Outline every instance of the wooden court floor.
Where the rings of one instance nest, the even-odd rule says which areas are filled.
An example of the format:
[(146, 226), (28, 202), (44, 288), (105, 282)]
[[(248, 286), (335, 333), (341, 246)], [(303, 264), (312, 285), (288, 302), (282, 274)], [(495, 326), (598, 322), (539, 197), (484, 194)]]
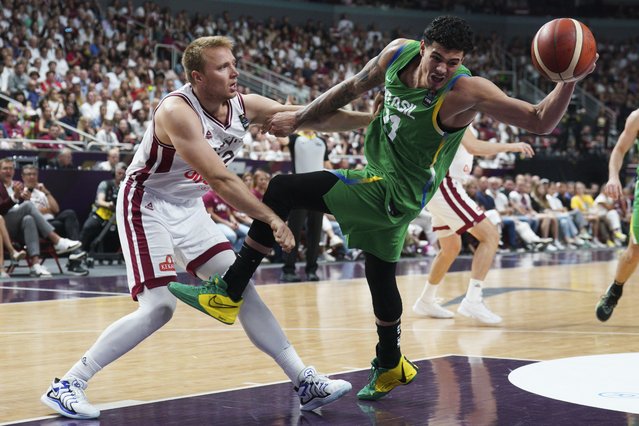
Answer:
[[(417, 264), (415, 269), (424, 271), (397, 278), (404, 302), (402, 349), (409, 359), (423, 359), (449, 354), (531, 360), (545, 360), (584, 355), (639, 351), (639, 311), (633, 306), (638, 297), (637, 277), (631, 278), (612, 319), (603, 325), (594, 316), (594, 306), (614, 274), (616, 260), (590, 262), (584, 253), (564, 262), (545, 263), (544, 254), (524, 255), (515, 261), (515, 267), (501, 268), (503, 262), (498, 258), (486, 282), (485, 299), (490, 308), (504, 318), (502, 325), (487, 327), (459, 316), (449, 320), (419, 318), (412, 313), (411, 306), (425, 283), (427, 268)], [(283, 381), (287, 379), (272, 360), (251, 345), (240, 325), (226, 326), (180, 303), (172, 321), (132, 351), (102, 371), (91, 381), (88, 396), (94, 404), (123, 404), (134, 401), (147, 401)], [(0, 304), (0, 424), (51, 415), (51, 411), (38, 401), (53, 377), (63, 375), (94, 341), (106, 326), (136, 308), (124, 288), (108, 292), (102, 297), (75, 297), (71, 288), (61, 299)], [(367, 368), (373, 356), (376, 338), (369, 292), (363, 277), (307, 283), (258, 285), (258, 290), (279, 321), (305, 362), (328, 374)], [(439, 292), (445, 306), (455, 310), (465, 291), (469, 276), (468, 270), (448, 274)], [(9, 301), (13, 294), (9, 283), (0, 283), (3, 303)], [(29, 292), (28, 283), (12, 284), (18, 291)]]

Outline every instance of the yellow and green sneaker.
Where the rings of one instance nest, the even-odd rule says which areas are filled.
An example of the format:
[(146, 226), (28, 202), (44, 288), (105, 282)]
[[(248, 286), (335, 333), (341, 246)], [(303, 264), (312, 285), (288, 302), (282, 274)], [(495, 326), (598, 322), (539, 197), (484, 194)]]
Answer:
[(168, 290), (181, 301), (222, 322), (229, 325), (234, 323), (239, 312), (240, 307), (243, 301), (236, 302), (231, 299), (227, 292), (228, 284), (217, 274), (199, 286), (194, 286), (171, 281), (168, 285)]
[(402, 355), (400, 361), (394, 368), (390, 369), (379, 367), (377, 357), (371, 363), (371, 371), (369, 377), (369, 383), (357, 393), (357, 397), (361, 400), (378, 400), (384, 396), (397, 386), (408, 384), (414, 380), (418, 372), (418, 367)]

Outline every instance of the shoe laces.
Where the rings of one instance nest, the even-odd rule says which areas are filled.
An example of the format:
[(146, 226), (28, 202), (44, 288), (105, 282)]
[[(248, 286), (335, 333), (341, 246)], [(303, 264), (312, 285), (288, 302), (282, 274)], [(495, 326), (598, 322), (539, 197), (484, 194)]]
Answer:
[(618, 297), (613, 294), (609, 292), (608, 292), (601, 297), (604, 306), (613, 308), (617, 305), (618, 299)]
[(371, 363), (371, 368), (369, 372), (368, 381), (371, 382), (378, 376), (380, 371), (380, 367), (375, 363)]
[(323, 397), (330, 394), (326, 389), (330, 383), (330, 379), (325, 375), (320, 374), (316, 372), (314, 374), (306, 376), (300, 384), (297, 392), (300, 392), (300, 397), (309, 396), (319, 397)]
[(371, 368), (369, 372), (368, 379), (369, 382), (372, 381), (374, 377), (375, 377), (377, 372), (377, 368), (375, 366), (371, 366)]
[(71, 398), (76, 402), (81, 403), (87, 403), (88, 401), (84, 392), (84, 388), (86, 387), (86, 383), (83, 384), (79, 379), (74, 378), (72, 379), (63, 379), (58, 382), (59, 387), (58, 389), (59, 397), (62, 401)]
[(216, 274), (216, 275), (211, 276), (205, 281), (203, 285), (198, 287), (201, 293), (210, 293), (212, 288), (220, 288), (226, 290), (227, 286), (226, 284), (220, 276)]

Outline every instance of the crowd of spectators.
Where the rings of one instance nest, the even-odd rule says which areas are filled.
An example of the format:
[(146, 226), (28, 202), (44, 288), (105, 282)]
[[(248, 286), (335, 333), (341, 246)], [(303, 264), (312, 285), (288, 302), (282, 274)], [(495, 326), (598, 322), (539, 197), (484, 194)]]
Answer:
[[(292, 24), (287, 17), (258, 20), (250, 16), (233, 16), (228, 12), (216, 14), (177, 12), (149, 1), (138, 6), (118, 0), (103, 8), (98, 1), (56, 0), (0, 0), (0, 93), (14, 100), (8, 103), (0, 102), (0, 149), (27, 149), (53, 152), (52, 167), (76, 167), (69, 164), (70, 150), (64, 147), (70, 142), (80, 149), (102, 151), (106, 159), (91, 166), (100, 170), (113, 170), (123, 156), (134, 151), (149, 125), (152, 112), (165, 95), (183, 84), (182, 67), (173, 55), (198, 36), (219, 34), (231, 37), (236, 43), (235, 53), (241, 71), (244, 63), (253, 63), (252, 70), (265, 70), (288, 78), (299, 91), (288, 102), (310, 101), (332, 86), (352, 76), (393, 38), (414, 36), (401, 30), (383, 31), (372, 24), (364, 28), (343, 15), (331, 25), (310, 18), (303, 24)], [(599, 67), (581, 86), (618, 114), (620, 123), (611, 123), (603, 112), (594, 120), (589, 120), (578, 106), (571, 108), (554, 134), (541, 137), (498, 122), (487, 116), (478, 116), (475, 123), (481, 139), (497, 143), (525, 141), (536, 147), (538, 152), (604, 152), (611, 148), (610, 129), (619, 125), (637, 104), (639, 44), (633, 38), (622, 44), (599, 40)], [(468, 54), (465, 63), (473, 73), (490, 78), (506, 91), (511, 91), (513, 76), (504, 71), (504, 51), (514, 58), (521, 75), (535, 75), (529, 59), (529, 40), (504, 40), (496, 34), (477, 34), (476, 49)], [(290, 159), (285, 140), (262, 133), (257, 126), (250, 126), (240, 157), (253, 160), (284, 161)], [(337, 167), (357, 167), (363, 156), (364, 130), (356, 132), (325, 134), (330, 157)], [(404, 1), (395, 4), (403, 7), (432, 6), (444, 11), (490, 11), (499, 1), (426, 2)], [(529, 226), (541, 238), (553, 238), (551, 246), (574, 245), (576, 236), (557, 237), (567, 225), (565, 220), (544, 219), (543, 226)], [(587, 224), (595, 244), (616, 244), (621, 238), (607, 238), (620, 230), (601, 228), (602, 219), (594, 224), (594, 214), (589, 214)], [(516, 159), (512, 154), (481, 160), (484, 168), (512, 168)], [(347, 106), (356, 110), (367, 111), (371, 109), (375, 93), (370, 93)], [(506, 2), (516, 8), (523, 5), (533, 10), (532, 1)], [(543, 90), (549, 90), (550, 84), (538, 78), (537, 83)], [(477, 183), (481, 188), (485, 183), (481, 177)], [(353, 0), (354, 4), (375, 3)], [(511, 13), (500, 9), (493, 13)], [(503, 189), (509, 192), (507, 180)]]
[[(614, 201), (600, 191), (599, 185), (593, 184), (587, 187), (583, 182), (553, 182), (536, 175), (517, 175), (513, 177), (485, 177), (478, 167), (464, 185), (467, 192), (485, 212), (487, 218), (500, 229), (500, 252), (544, 251), (549, 252), (580, 248), (616, 248), (625, 244), (629, 230), (633, 199), (633, 186), (624, 187), (623, 197)], [(423, 213), (411, 225), (405, 247), (405, 254), (415, 254), (436, 255), (438, 247), (426, 207)], [(471, 254), (478, 243), (467, 232), (463, 238), (465, 251)]]
[[(364, 28), (343, 15), (332, 25), (312, 19), (303, 24), (292, 24), (287, 17), (258, 20), (248, 16), (232, 17), (227, 11), (218, 15), (180, 12), (147, 1), (140, 6), (115, 0), (105, 9), (97, 2), (24, 0), (20, 2), (4, 0), (0, 20), (0, 91), (21, 102), (9, 104), (0, 132), (1, 148), (61, 149), (60, 140), (75, 140), (83, 148), (105, 150), (119, 143), (122, 149), (134, 149), (147, 127), (152, 110), (163, 96), (184, 83), (180, 63), (171, 63), (172, 51), (161, 46), (172, 46), (179, 51), (195, 37), (207, 34), (223, 34), (235, 39), (238, 62), (248, 61), (276, 74), (288, 77), (313, 98), (335, 84), (351, 76), (395, 37), (413, 37), (399, 30), (381, 31), (373, 23)], [(600, 40), (598, 69), (582, 85), (616, 113), (621, 123), (637, 103), (639, 45), (634, 39), (622, 44)], [(487, 134), (499, 142), (516, 137), (549, 151), (601, 151), (610, 149), (609, 131), (619, 126), (602, 113), (596, 120), (588, 120), (580, 108), (573, 108), (555, 134), (542, 138), (517, 132), (487, 119), (483, 122)], [(474, 73), (488, 77), (508, 91), (512, 90), (512, 76), (503, 72), (503, 53), (507, 52), (515, 58), (521, 72), (535, 76), (529, 60), (529, 40), (503, 40), (495, 34), (477, 34), (475, 51), (468, 55), (465, 63)], [(277, 140), (266, 135), (252, 135), (246, 146), (245, 157), (273, 160), (287, 159), (288, 153)], [(327, 135), (333, 157), (362, 154), (363, 140), (361, 132)], [(492, 11), (500, 2), (444, 2), (425, 2), (445, 12), (467, 7), (471, 11)], [(352, 103), (351, 107), (358, 110), (369, 110), (373, 99), (371, 94)], [(395, 6), (424, 6), (423, 2), (403, 1)], [(506, 7), (518, 9), (527, 2), (508, 2)], [(537, 82), (545, 91), (550, 86), (540, 78)], [(26, 138), (27, 142), (19, 146), (11, 139)], [(495, 13), (510, 13), (510, 8)]]
[(583, 1), (577, 0), (565, 1), (543, 0), (455, 0), (398, 0), (391, 2), (376, 0), (309, 0), (315, 2), (338, 4), (352, 6), (365, 6), (377, 8), (389, 8), (412, 9), (435, 11), (441, 11), (449, 13), (476, 13), (500, 15), (539, 16), (574, 16), (597, 17), (605, 16), (613, 18), (629, 19), (639, 17), (639, 12), (630, 1)]

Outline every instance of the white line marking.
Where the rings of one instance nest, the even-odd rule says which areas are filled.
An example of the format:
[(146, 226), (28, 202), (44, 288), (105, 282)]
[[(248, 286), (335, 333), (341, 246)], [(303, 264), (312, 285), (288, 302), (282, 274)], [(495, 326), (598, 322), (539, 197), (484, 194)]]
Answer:
[[(482, 329), (483, 332), (491, 332), (503, 334), (543, 334), (566, 335), (593, 335), (620, 336), (639, 336), (639, 332), (582, 331), (534, 330), (508, 329), (498, 328), (493, 330), (486, 329)], [(99, 333), (104, 329), (80, 329), (78, 330), (66, 330), (62, 331), (58, 330), (45, 331), (41, 330), (33, 331), (16, 331), (0, 332), (0, 336), (7, 335), (28, 335), (32, 334), (43, 335), (94, 333)], [(305, 332), (369, 332), (373, 329), (353, 328), (289, 328), (283, 327), (284, 332), (296, 332), (300, 331)], [(434, 331), (448, 333), (472, 333), (477, 331), (477, 328), (469, 329), (451, 329), (429, 328), (411, 328), (411, 331), (428, 332)], [(178, 329), (160, 329), (154, 333), (202, 333), (202, 328), (182, 328)], [(244, 333), (243, 328), (229, 328), (210, 329), (211, 332), (221, 332)]]
[[(291, 383), (287, 380), (249, 386), (244, 386), (209, 392), (204, 392), (148, 401), (130, 400), (115, 401), (102, 404), (96, 404), (96, 407), (101, 410), (106, 410), (110, 407), (124, 408), (139, 405), (150, 404), (180, 399), (196, 397), (240, 390), (286, 383)], [(52, 415), (10, 422), (0, 423), (0, 426), (16, 424), (43, 420), (61, 417), (58, 415)], [(333, 376), (351, 373), (359, 371), (367, 371), (371, 368), (368, 366), (364, 368), (358, 367), (348, 367), (344, 370), (332, 373), (328, 373), (329, 376)], [(446, 354), (442, 354), (412, 360), (415, 362), (455, 356), (467, 357), (466, 355)], [(482, 356), (482, 358), (497, 359), (503, 359), (529, 361), (537, 361), (531, 360), (515, 358)]]
[(63, 289), (52, 289), (42, 288), (22, 287), (4, 286), (0, 286), (0, 289), (17, 290), (21, 290), (37, 292), (50, 292), (61, 293), (84, 294), (112, 295), (125, 295), (129, 293), (106, 292), (102, 291), (81, 290)]

